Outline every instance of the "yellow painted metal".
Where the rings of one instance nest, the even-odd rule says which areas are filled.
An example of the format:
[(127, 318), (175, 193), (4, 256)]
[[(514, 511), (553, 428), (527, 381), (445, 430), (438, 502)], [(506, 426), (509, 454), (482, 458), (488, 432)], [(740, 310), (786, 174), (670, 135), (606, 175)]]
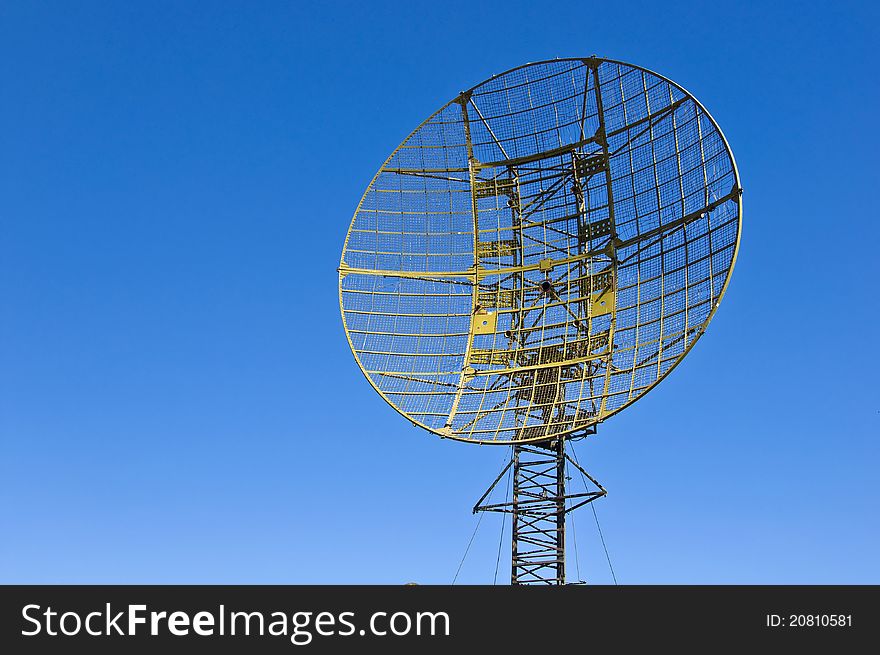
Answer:
[(479, 259), (484, 259), (489, 258), (496, 259), (511, 256), (518, 247), (515, 240), (511, 239), (496, 241), (479, 241), (477, 245), (477, 255)]
[(615, 302), (616, 296), (614, 288), (609, 289), (596, 293), (591, 300), (591, 316), (596, 317), (613, 313), (615, 309)]
[(470, 359), (470, 364), (482, 366), (498, 366), (505, 367), (509, 366), (511, 359), (511, 353), (508, 351), (498, 351), (490, 349), (485, 349), (475, 348), (471, 350)]
[(558, 59), (513, 69), (467, 91), (430, 116), (387, 159), (363, 195), (348, 232), (339, 269), (340, 303), (347, 340), (363, 373), (383, 398), (410, 421), (443, 437), (481, 443), (510, 444), (575, 433), (615, 414), (650, 390), (679, 363), (704, 332), (728, 286), (740, 241), (742, 206), (738, 172), (725, 137), (703, 106), (680, 86), (645, 69), (608, 59)]
[[(515, 193), (515, 180), (508, 178), (486, 180), (488, 181), (475, 180), (474, 189), (474, 194), (477, 199), (493, 197), (493, 196), (508, 195), (513, 196)], [(478, 162), (475, 167), (480, 168), (480, 164)]]
[(504, 309), (513, 309), (516, 305), (516, 293), (512, 290), (507, 290), (492, 289), (488, 290), (479, 290), (478, 295), (478, 305), (485, 308)]
[(483, 310), (479, 310), (473, 315), (472, 322), (472, 333), (476, 335), (487, 334), (491, 334), (496, 331), (497, 323), (497, 314)]

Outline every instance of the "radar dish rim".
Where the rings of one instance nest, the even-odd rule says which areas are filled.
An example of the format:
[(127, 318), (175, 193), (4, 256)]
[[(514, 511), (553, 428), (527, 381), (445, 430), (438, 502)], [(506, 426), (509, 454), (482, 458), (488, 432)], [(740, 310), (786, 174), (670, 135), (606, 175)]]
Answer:
[[(666, 76), (645, 67), (615, 59), (595, 56), (587, 57), (560, 57), (525, 63), (489, 77), (461, 92), (428, 116), (406, 135), (383, 162), (365, 188), (352, 216), (343, 245), (338, 271), (338, 290), (340, 311), (345, 337), (359, 370), (373, 388), (389, 406), (413, 425), (441, 438), (471, 444), (493, 446), (509, 446), (545, 442), (549, 439), (562, 438), (570, 439), (588, 436), (588, 430), (616, 415), (649, 393), (681, 363), (707, 330), (719, 307), (729, 286), (738, 256), (741, 241), (743, 220), (742, 185), (735, 157), (726, 136), (717, 121), (696, 96), (680, 84)], [(557, 431), (549, 435), (522, 439), (478, 439), (463, 437), (442, 428), (433, 428), (407, 414), (384, 393), (371, 378), (363, 365), (352, 341), (345, 315), (342, 280), (346, 276), (344, 259), (355, 222), (368, 193), (386, 166), (408, 141), (429, 122), (465, 94), (469, 94), (492, 80), (529, 67), (560, 62), (605, 63), (628, 67), (649, 74), (679, 90), (702, 111), (720, 137), (731, 165), (737, 209), (737, 232), (729, 267), (723, 285), (707, 316), (696, 331), (693, 339), (667, 369), (637, 395), (592, 421), (588, 421), (575, 427)]]

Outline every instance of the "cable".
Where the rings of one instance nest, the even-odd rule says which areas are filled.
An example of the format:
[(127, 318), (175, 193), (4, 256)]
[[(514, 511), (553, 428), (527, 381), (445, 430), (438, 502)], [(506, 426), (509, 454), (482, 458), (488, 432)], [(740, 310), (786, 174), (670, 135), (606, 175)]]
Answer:
[[(618, 585), (618, 583), (606, 544), (604, 538), (599, 522), (594, 503), (590, 502), (589, 504), (593, 512), (597, 528), (613, 580), (615, 585)], [(580, 466), (575, 449), (572, 446), (571, 451), (575, 461), (578, 466), (580, 475), (585, 486), (587, 488), (586, 480), (583, 474), (580, 470)]]
[[(483, 516), (486, 512), (479, 512), (480, 515), (476, 525), (461, 560), (452, 581), (452, 585), (454, 585), (460, 573), (462, 567), (482, 521)], [(489, 500), (494, 492), (494, 489), (493, 489), (486, 500)], [(497, 574), (497, 564), (496, 566), (496, 576)]]
[[(502, 513), (502, 527), (497, 556), (495, 572), (493, 580), (493, 585), (497, 585), (497, 578), (500, 562), (500, 558), (506, 522), (506, 513)], [(506, 505), (509, 499), (511, 468), (508, 472), (506, 484), (505, 503)], [(512, 449), (511, 451), (511, 458), (512, 456)]]
[(473, 542), (483, 517), (484, 512), (480, 512), (480, 516), (476, 525), (474, 531), (466, 548), (460, 563), (453, 579), (452, 585), (454, 585), (460, 572), (469, 550)]
[[(577, 543), (576, 536), (576, 529), (574, 517), (574, 512), (570, 512), (569, 515), (571, 520), (572, 528), (571, 533), (573, 538), (575, 559), (576, 564), (576, 568), (578, 580), (580, 582), (582, 581), (579, 564), (579, 560)], [(568, 478), (569, 468), (567, 462), (566, 463), (566, 475)]]
[(595, 507), (593, 503), (589, 503), (592, 509), (603, 548), (604, 549), (609, 566), (612, 577), (616, 586), (618, 583), (611, 561), (601, 528), (599, 522)]
[(506, 523), (506, 513), (502, 513), (502, 526), (501, 535), (499, 539), (499, 544), (497, 556), (496, 561), (496, 566), (494, 575), (493, 580), (493, 586), (497, 584), (497, 577), (500, 563), (500, 559), (501, 551), (504, 535)]

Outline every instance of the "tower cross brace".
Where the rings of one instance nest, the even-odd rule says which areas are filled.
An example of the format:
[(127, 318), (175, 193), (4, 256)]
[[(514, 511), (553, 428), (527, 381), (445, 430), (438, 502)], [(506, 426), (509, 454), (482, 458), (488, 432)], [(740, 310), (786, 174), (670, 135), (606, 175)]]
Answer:
[[(568, 513), (607, 494), (606, 490), (566, 453), (566, 438), (560, 437), (543, 442), (514, 445), (511, 459), (473, 508), (473, 512), (486, 511), (512, 514), (511, 557), (511, 585), (561, 585), (566, 583), (565, 560), (565, 526)], [(566, 493), (566, 463), (573, 465), (597, 490), (578, 493)], [(511, 467), (513, 468), (512, 502), (485, 504), (490, 494)]]

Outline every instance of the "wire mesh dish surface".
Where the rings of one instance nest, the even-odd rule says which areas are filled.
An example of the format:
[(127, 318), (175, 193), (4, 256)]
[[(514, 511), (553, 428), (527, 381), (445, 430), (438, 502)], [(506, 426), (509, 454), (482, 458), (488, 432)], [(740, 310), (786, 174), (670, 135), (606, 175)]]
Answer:
[(714, 120), (697, 100), (674, 82), (640, 67), (605, 59), (560, 59), (530, 64), (499, 74), (455, 98), (416, 128), (385, 162), (361, 198), (347, 236), (339, 269), (340, 302), (346, 335), (360, 368), (381, 396), (410, 421), (442, 436), (471, 442), (505, 444), (542, 441), (559, 435), (578, 435), (636, 400), (669, 372), (703, 334), (726, 289), (738, 249), (741, 224), (741, 187), (731, 150)]

